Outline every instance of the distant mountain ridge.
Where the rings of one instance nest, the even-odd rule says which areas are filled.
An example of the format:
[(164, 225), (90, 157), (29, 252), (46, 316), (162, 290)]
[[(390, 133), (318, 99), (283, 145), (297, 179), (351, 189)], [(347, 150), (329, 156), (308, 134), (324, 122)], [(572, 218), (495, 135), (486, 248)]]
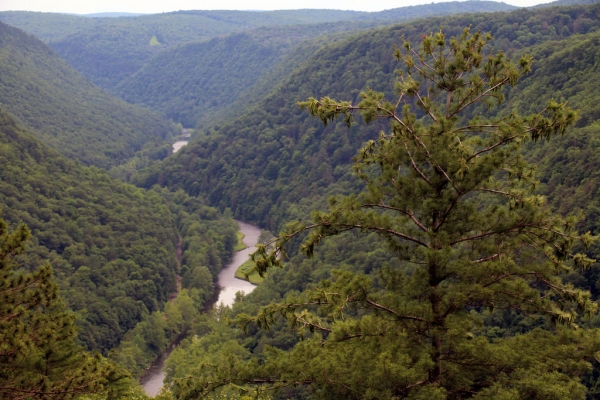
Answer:
[(457, 13), (510, 11), (516, 7), (492, 1), (455, 1), (394, 9), (375, 13), (333, 10), (287, 10), (258, 12), (252, 11), (212, 11), (194, 10), (121, 18), (93, 18), (65, 15), (62, 24), (60, 15), (40, 13), (22, 12), (0, 12), (0, 21), (13, 25), (35, 35), (49, 44), (74, 67), (99, 86), (110, 89), (137, 71), (154, 56), (166, 48), (180, 44), (206, 40), (215, 37), (258, 27), (338, 22), (345, 21), (349, 22), (370, 20), (383, 23)]
[[(278, 78), (275, 72), (287, 56), (291, 54), (299, 44), (311, 41), (313, 51), (332, 42), (334, 38), (324, 37), (328, 34), (338, 37), (346, 36), (359, 26), (365, 29), (373, 25), (371, 21), (353, 24), (350, 28), (347, 23), (336, 23), (266, 27), (232, 34), (202, 42), (189, 43), (165, 50), (156, 56), (132, 76), (124, 80), (115, 87), (113, 92), (128, 102), (148, 107), (170, 119), (191, 128), (196, 127), (201, 119), (206, 120), (220, 112), (239, 99), (262, 80), (275, 84)], [(265, 96), (269, 90), (259, 92)], [(304, 54), (310, 56), (310, 50)]]
[(144, 13), (137, 13), (115, 12), (104, 12), (102, 13), (80, 14), (74, 14), (77, 15), (93, 18), (108, 18), (129, 17), (134, 17), (146, 15), (148, 14)]
[(599, 0), (558, 0), (547, 3), (540, 4), (532, 7), (536, 8), (547, 7), (560, 6), (583, 5), (596, 4), (600, 2)]

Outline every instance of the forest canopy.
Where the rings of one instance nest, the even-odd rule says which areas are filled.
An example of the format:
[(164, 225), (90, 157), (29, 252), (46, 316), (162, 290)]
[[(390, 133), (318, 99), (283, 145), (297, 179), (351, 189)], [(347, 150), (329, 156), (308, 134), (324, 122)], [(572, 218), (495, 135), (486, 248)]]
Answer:
[[(226, 363), (204, 362), (191, 375), (173, 381), (177, 397), (193, 399), (232, 385), (256, 384), (258, 392), (307, 385), (315, 398), (530, 398), (585, 398), (586, 389), (580, 382), (600, 348), (599, 331), (574, 329), (582, 316), (593, 316), (598, 309), (589, 292), (562, 280), (565, 272), (588, 267), (595, 261), (572, 250), (576, 243), (586, 249), (595, 238), (576, 233), (577, 215), (562, 217), (551, 212), (544, 198), (531, 192), (536, 183), (533, 166), (524, 160), (520, 151), (524, 143), (545, 141), (564, 134), (577, 120), (577, 112), (553, 100), (537, 113), (521, 117), (515, 113), (504, 116), (464, 118), (465, 111), (482, 102), (492, 108), (504, 101), (504, 86), (515, 86), (519, 78), (530, 71), (532, 58), (524, 56), (514, 63), (502, 53), (488, 51), (489, 35), (467, 29), (460, 36), (449, 38), (442, 31), (426, 36), (418, 48), (406, 42), (394, 54), (399, 63), (393, 100), (369, 89), (361, 92), (358, 105), (325, 97), (299, 103), (326, 125), (341, 118), (350, 127), (359, 112), (367, 124), (388, 119), (389, 128), (360, 149), (352, 169), (366, 185), (358, 195), (331, 198), (328, 212), (314, 212), (311, 224), (294, 223), (281, 233), (272, 252), (263, 245), (253, 257), (261, 274), (285, 261), (288, 243), (301, 232), (309, 232), (300, 248), (311, 257), (322, 240), (352, 230), (375, 234), (397, 260), (396, 267), (380, 265), (368, 274), (334, 270), (331, 278), (300, 294), (290, 294), (280, 302), (267, 305), (254, 315), (238, 314), (237, 325), (247, 328), (250, 323), (267, 330), (283, 319), (304, 339), (287, 351), (266, 347), (259, 359), (233, 351)], [(514, 336), (495, 337), (485, 319), (495, 311), (540, 317), (543, 325)]]

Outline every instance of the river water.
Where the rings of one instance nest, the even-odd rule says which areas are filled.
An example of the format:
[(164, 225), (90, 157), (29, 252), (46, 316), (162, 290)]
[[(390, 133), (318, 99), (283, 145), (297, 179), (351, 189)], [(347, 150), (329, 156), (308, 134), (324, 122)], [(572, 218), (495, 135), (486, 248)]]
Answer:
[(188, 140), (179, 140), (181, 141), (176, 141), (176, 142), (172, 144), (173, 153), (175, 153), (179, 150), (184, 146), (188, 144)]
[(261, 231), (258, 227), (239, 221), (240, 230), (244, 235), (243, 241), (247, 248), (234, 253), (233, 259), (227, 266), (223, 268), (218, 277), (218, 284), (221, 289), (217, 301), (217, 305), (222, 303), (227, 306), (231, 306), (235, 300), (235, 295), (238, 291), (242, 291), (247, 294), (253, 291), (256, 286), (247, 281), (235, 278), (235, 273), (238, 267), (248, 260), (250, 254), (254, 252)]
[[(238, 291), (242, 291), (247, 294), (253, 291), (256, 286), (244, 280), (239, 279), (234, 276), (236, 269), (246, 261), (251, 253), (255, 251), (255, 246), (258, 242), (260, 231), (258, 227), (239, 221), (240, 230), (244, 235), (243, 241), (247, 248), (234, 253), (232, 261), (223, 268), (218, 277), (218, 283), (220, 290), (218, 299), (216, 304), (223, 304), (227, 306), (231, 306), (235, 300), (235, 295)], [(156, 359), (140, 379), (140, 383), (148, 396), (153, 397), (157, 395), (163, 387), (163, 383), (166, 373), (164, 370), (166, 360), (170, 354), (184, 337), (180, 337)]]

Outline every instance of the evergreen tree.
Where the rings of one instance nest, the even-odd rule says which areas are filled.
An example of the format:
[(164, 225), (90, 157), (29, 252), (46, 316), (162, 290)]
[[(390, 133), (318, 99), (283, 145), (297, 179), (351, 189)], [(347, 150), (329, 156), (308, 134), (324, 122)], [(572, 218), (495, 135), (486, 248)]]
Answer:
[[(261, 275), (273, 266), (282, 266), (288, 242), (303, 232), (309, 233), (301, 248), (310, 256), (322, 239), (350, 230), (378, 234), (391, 252), (400, 260), (401, 267), (382, 266), (371, 276), (339, 271), (317, 288), (266, 307), (257, 316), (239, 316), (242, 323), (254, 322), (267, 329), (282, 316), (306, 338), (288, 352), (272, 349), (259, 361), (242, 362), (234, 357), (219, 365), (203, 365), (198, 377), (183, 379), (175, 384), (182, 398), (192, 398), (210, 393), (227, 384), (256, 384), (263, 388), (310, 385), (316, 398), (339, 399), (409, 398), (413, 399), (504, 398), (585, 399), (585, 388), (578, 379), (592, 368), (589, 362), (600, 345), (598, 331), (575, 330), (579, 316), (595, 314), (597, 307), (588, 294), (563, 281), (562, 277), (574, 268), (589, 266), (594, 261), (571, 250), (578, 242), (587, 247), (594, 238), (576, 233), (577, 215), (564, 218), (550, 213), (544, 198), (535, 194), (534, 167), (521, 158), (520, 147), (527, 141), (546, 140), (563, 133), (577, 118), (576, 112), (552, 100), (539, 114), (522, 117), (515, 113), (493, 117), (479, 116), (469, 121), (465, 115), (503, 102), (505, 89), (530, 70), (532, 59), (523, 56), (515, 65), (503, 54), (489, 52), (485, 46), (490, 37), (468, 29), (459, 37), (448, 40), (442, 32), (425, 36), (419, 49), (406, 42), (395, 54), (402, 67), (397, 76), (397, 99), (388, 102), (382, 94), (366, 89), (358, 105), (326, 98), (308, 100), (300, 105), (327, 124), (342, 116), (349, 126), (358, 112), (368, 124), (380, 119), (390, 120), (389, 130), (365, 145), (355, 159), (354, 170), (366, 185), (359, 195), (331, 199), (329, 212), (314, 212), (312, 224), (293, 223), (281, 234), (275, 251), (268, 253), (263, 246), (254, 257)], [(493, 310), (508, 310), (545, 321), (521, 335), (494, 339), (483, 321)]]
[(98, 355), (91, 355), (82, 351), (81, 347), (76, 344), (77, 332), (73, 314), (66, 311), (58, 294), (58, 289), (52, 278), (52, 268), (46, 265), (32, 272), (24, 271), (15, 261), (15, 257), (24, 251), (26, 242), (30, 237), (30, 230), (22, 224), (11, 233), (5, 221), (0, 218), (0, 397), (16, 399), (68, 399), (83, 393), (103, 392), (108, 390), (110, 385), (122, 380), (124, 376), (113, 366)]

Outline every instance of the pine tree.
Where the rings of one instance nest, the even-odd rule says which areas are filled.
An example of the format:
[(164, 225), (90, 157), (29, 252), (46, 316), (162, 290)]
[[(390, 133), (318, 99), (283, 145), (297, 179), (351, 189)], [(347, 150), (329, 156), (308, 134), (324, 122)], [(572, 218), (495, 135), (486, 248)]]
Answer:
[[(577, 216), (562, 217), (551, 213), (544, 198), (535, 194), (534, 168), (520, 154), (521, 145), (561, 135), (577, 118), (576, 112), (551, 100), (539, 114), (522, 117), (515, 112), (495, 117), (490, 110), (502, 102), (507, 88), (530, 70), (532, 60), (525, 55), (515, 65), (504, 54), (487, 51), (488, 35), (466, 29), (462, 36), (448, 40), (442, 31), (426, 36), (417, 50), (406, 42), (395, 54), (402, 67), (397, 72), (397, 98), (390, 102), (380, 93), (366, 89), (358, 105), (326, 98), (308, 100), (300, 105), (327, 124), (341, 117), (350, 126), (359, 112), (367, 124), (381, 119), (390, 120), (389, 130), (360, 149), (353, 168), (365, 184), (361, 194), (331, 199), (329, 212), (314, 212), (312, 224), (293, 223), (281, 234), (274, 252), (261, 248), (254, 256), (259, 273), (284, 264), (287, 244), (301, 233), (309, 234), (301, 247), (309, 257), (323, 239), (351, 230), (377, 234), (401, 263), (402, 268), (383, 267), (369, 276), (340, 271), (319, 287), (281, 303), (268, 306), (255, 316), (241, 316), (240, 321), (268, 328), (280, 317), (286, 318), (306, 339), (287, 352), (272, 349), (265, 359), (248, 363), (236, 361), (206, 369), (199, 379), (193, 378), (177, 383), (187, 398), (204, 395), (226, 383), (243, 384), (253, 383), (272, 388), (297, 385), (311, 385), (316, 398), (339, 399), (409, 398), (413, 399), (504, 398), (585, 398), (585, 387), (578, 381), (591, 367), (589, 361), (600, 347), (598, 332), (576, 329), (579, 316), (595, 314), (597, 307), (588, 294), (563, 281), (562, 277), (574, 268), (586, 268), (594, 261), (571, 250), (577, 242), (587, 247), (594, 238), (576, 233)], [(491, 340), (483, 317), (497, 310), (508, 310), (526, 316), (538, 316), (548, 323), (521, 335)], [(469, 120), (467, 115), (481, 114)]]
[(47, 265), (29, 273), (15, 262), (15, 257), (24, 252), (26, 242), (31, 236), (29, 229), (23, 224), (10, 233), (6, 222), (0, 218), (0, 397), (15, 399), (68, 399), (84, 393), (106, 392), (110, 385), (122, 380), (125, 376), (100, 356), (87, 354), (76, 344), (77, 332), (74, 316), (65, 310), (53, 279), (51, 266)]

